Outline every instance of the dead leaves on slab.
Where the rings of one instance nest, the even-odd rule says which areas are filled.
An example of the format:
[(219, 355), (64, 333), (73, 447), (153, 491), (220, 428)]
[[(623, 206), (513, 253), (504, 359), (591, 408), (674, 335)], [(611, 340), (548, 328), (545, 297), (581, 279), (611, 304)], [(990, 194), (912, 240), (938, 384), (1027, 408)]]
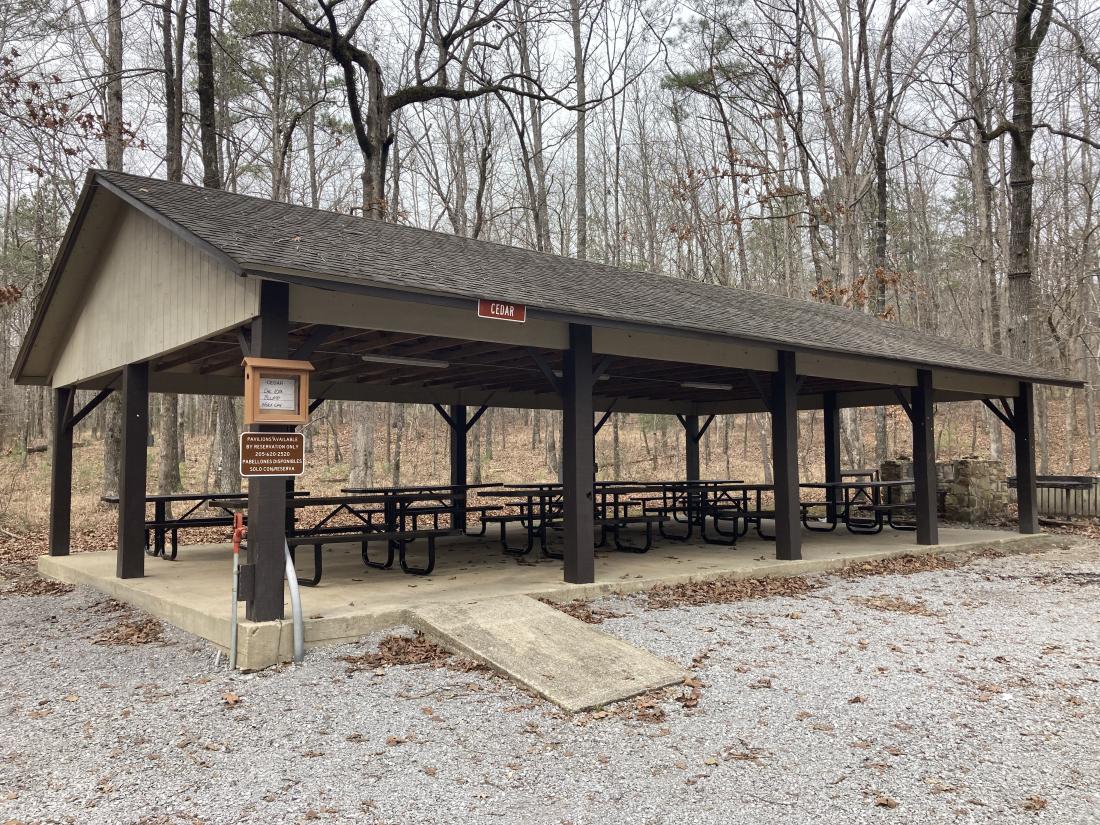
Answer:
[(558, 603), (541, 597), (539, 601), (585, 623), (592, 624), (600, 624), (609, 619), (621, 618), (627, 615), (606, 608), (594, 607), (592, 602), (579, 598), (569, 602)]

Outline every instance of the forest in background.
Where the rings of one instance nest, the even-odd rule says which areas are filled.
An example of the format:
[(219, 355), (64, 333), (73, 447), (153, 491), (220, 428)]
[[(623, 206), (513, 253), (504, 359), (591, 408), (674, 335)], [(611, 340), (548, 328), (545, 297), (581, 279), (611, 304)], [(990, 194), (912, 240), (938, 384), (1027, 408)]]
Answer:
[[(1039, 472), (1100, 472), (1096, 393), (1098, 313), (1097, 156), (1100, 151), (1100, 7), (1087, 3), (1020, 0), (723, 0), (686, 5), (654, 0), (20, 0), (0, 6), (0, 363), (0, 452), (6, 471), (0, 515), (29, 508), (47, 490), (41, 465), (52, 414), (47, 390), (14, 386), (6, 379), (88, 167), (103, 167), (178, 180), (697, 280), (834, 304), (1080, 376), (1086, 389), (1038, 391)], [(316, 455), (325, 454), (316, 482), (395, 483), (438, 473), (439, 423), (430, 407), (329, 402), (306, 431)], [(239, 401), (166, 395), (153, 397), (155, 489), (235, 488)], [(471, 454), (475, 475), (494, 466), (493, 450), (524, 447), (517, 471), (550, 476), (558, 471), (558, 413), (496, 410), (474, 429)], [(666, 471), (683, 460), (675, 419), (615, 413), (599, 439), (605, 476)], [(769, 476), (766, 416), (749, 414), (714, 425), (704, 441), (705, 472), (758, 479)], [(110, 400), (80, 425), (80, 487), (90, 502), (117, 487), (118, 409)], [(895, 409), (845, 411), (842, 423), (845, 466), (862, 469), (909, 448)], [(976, 403), (939, 406), (939, 455), (1009, 455), (1000, 423)], [(814, 476), (814, 415), (803, 413), (803, 471)]]

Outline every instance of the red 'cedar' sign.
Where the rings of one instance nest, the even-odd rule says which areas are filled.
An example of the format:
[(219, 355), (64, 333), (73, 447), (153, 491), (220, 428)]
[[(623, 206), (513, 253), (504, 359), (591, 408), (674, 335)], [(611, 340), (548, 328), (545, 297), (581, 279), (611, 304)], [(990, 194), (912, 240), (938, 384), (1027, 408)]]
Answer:
[(501, 320), (522, 323), (526, 321), (526, 305), (522, 304), (510, 303), (485, 299), (479, 299), (478, 306), (478, 317), (495, 320)]

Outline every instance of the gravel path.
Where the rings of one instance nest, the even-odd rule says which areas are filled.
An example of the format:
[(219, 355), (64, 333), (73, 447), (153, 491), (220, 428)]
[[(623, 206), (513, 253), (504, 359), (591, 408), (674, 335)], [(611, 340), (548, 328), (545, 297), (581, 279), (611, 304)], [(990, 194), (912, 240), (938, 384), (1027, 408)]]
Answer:
[(81, 589), (57, 596), (0, 595), (0, 821), (101, 823), (374, 822), (397, 823), (865, 823), (1100, 823), (1100, 544), (1081, 544), (1039, 555), (979, 560), (954, 570), (826, 581), (804, 596), (654, 610), (640, 598), (603, 600), (595, 606), (626, 615), (603, 622), (602, 629), (696, 669), (698, 685), (669, 690), (661, 699), (571, 719), (494, 676), (426, 665), (389, 667), (350, 674), (340, 656), (373, 650), (380, 638), (309, 653), (306, 666), (241, 677), (214, 670), (211, 648), (169, 628), (161, 641), (113, 646), (95, 643), (107, 633), (125, 642), (157, 630), (139, 614)]

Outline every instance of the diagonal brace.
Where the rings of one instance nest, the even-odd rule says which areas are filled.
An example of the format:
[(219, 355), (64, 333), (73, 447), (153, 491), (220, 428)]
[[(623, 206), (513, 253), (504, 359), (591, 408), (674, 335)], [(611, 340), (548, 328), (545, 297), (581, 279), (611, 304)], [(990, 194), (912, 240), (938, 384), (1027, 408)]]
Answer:
[(914, 421), (914, 414), (912, 406), (909, 400), (905, 396), (902, 390), (898, 387), (894, 387), (894, 392), (897, 398), (898, 402), (903, 408), (911, 423)]
[(616, 398), (612, 400), (607, 409), (594, 427), (593, 433), (594, 435), (598, 434), (610, 417), (619, 399)]
[(1015, 431), (1015, 419), (1007, 409), (1003, 410), (999, 408), (989, 399), (982, 399), (982, 403), (1006, 426), (1011, 430)]
[(67, 429), (72, 430), (113, 392), (113, 388), (108, 387), (103, 389), (80, 409), (78, 412), (69, 416), (65, 423)]

